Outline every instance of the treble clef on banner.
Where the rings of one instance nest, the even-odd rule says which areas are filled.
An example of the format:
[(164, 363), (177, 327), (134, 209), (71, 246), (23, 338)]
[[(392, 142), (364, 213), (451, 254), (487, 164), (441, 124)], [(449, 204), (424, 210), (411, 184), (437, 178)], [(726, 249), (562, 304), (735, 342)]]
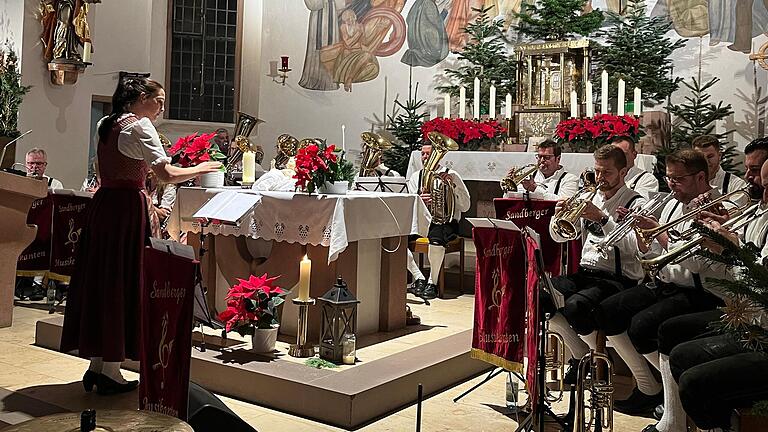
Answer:
[[(504, 294), (505, 288), (500, 282), (500, 273), (499, 269), (494, 269), (491, 276), (493, 284), (493, 287), (491, 293), (491, 302), (492, 304), (488, 306), (488, 310), (493, 308), (497, 308), (499, 313), (501, 310), (501, 304)], [(501, 321), (501, 315), (502, 314), (498, 313), (498, 320)]]
[(153, 371), (161, 367), (162, 377), (163, 377), (159, 388), (164, 389), (165, 374), (165, 370), (168, 366), (174, 341), (174, 339), (167, 343), (165, 343), (169, 318), (167, 311), (163, 317), (161, 324), (162, 329), (160, 343), (158, 346), (158, 354), (159, 362), (153, 365)]
[(81, 232), (82, 232), (82, 228), (74, 229), (75, 223), (74, 219), (70, 217), (69, 222), (69, 230), (67, 238), (69, 239), (65, 242), (65, 246), (70, 245), (71, 243), (72, 251), (74, 254), (76, 244), (79, 240)]

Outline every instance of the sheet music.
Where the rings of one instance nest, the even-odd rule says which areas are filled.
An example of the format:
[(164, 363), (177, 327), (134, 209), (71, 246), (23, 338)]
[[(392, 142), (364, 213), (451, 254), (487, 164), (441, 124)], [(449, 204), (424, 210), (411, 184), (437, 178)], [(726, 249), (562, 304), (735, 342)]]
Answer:
[(81, 197), (92, 198), (94, 194), (90, 192), (70, 189), (61, 188), (63, 189), (55, 189), (51, 190), (51, 193), (57, 195), (63, 195), (76, 196)]
[(467, 221), (475, 227), (490, 228), (499, 228), (511, 230), (516, 231), (521, 231), (519, 227), (512, 221), (495, 219), (491, 218), (466, 218)]
[(192, 217), (196, 219), (210, 219), (232, 224), (238, 224), (243, 217), (252, 209), (260, 203), (262, 196), (257, 194), (241, 193), (237, 191), (227, 190), (218, 193), (205, 203)]
[(150, 238), (151, 245), (154, 249), (165, 252), (169, 252), (174, 255), (192, 260), (196, 259), (193, 246), (183, 244), (175, 241), (155, 238)]

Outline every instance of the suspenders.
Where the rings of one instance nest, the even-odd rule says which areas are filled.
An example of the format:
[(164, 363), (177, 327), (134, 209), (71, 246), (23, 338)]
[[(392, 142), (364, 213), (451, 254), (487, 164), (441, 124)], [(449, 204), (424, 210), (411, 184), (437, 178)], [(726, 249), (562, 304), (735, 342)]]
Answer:
[[(621, 260), (620, 252), (618, 246), (613, 248), (614, 253), (615, 269), (615, 273), (617, 277), (623, 277), (622, 267)], [(638, 194), (634, 194), (625, 205), (624, 208), (630, 208), (633, 202), (642, 196)]]
[(637, 185), (639, 181), (644, 175), (649, 174), (645, 171), (644, 171), (639, 175), (637, 176), (630, 187), (630, 189), (632, 189), (634, 190)]
[(731, 174), (730, 172), (726, 172), (724, 177), (722, 194), (724, 195), (728, 193), (729, 191), (729, 187)]
[[(697, 273), (692, 273), (692, 278), (694, 283), (694, 287), (699, 290), (704, 290), (700, 275)], [(673, 217), (678, 205), (682, 204), (679, 200), (678, 202), (676, 202), (665, 223), (668, 223)]]
[(566, 174), (567, 173), (563, 172), (558, 179), (553, 194), (557, 195), (559, 192), (560, 186), (563, 178)]

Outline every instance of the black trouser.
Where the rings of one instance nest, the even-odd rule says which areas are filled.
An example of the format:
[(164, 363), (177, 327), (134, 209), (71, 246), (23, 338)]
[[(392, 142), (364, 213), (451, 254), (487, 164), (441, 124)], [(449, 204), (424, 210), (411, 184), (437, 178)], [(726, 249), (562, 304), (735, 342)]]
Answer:
[(674, 347), (682, 343), (703, 337), (713, 336), (715, 333), (710, 327), (711, 323), (720, 319), (722, 312), (718, 309), (711, 310), (678, 316), (669, 319), (665, 321), (659, 326), (658, 337), (658, 350), (660, 354), (669, 355)]
[[(624, 288), (626, 284), (634, 285), (635, 281), (628, 281), (606, 272), (581, 269), (577, 273), (566, 276), (560, 276), (552, 279), (553, 286), (564, 296), (565, 302), (564, 307), (560, 311), (572, 327), (578, 334), (585, 335), (589, 334), (596, 330), (596, 325), (594, 317), (594, 312), (602, 300), (617, 293)], [(542, 293), (540, 299), (543, 311), (552, 315), (556, 312), (554, 305), (548, 293)]]
[(669, 284), (659, 283), (658, 287), (647, 284), (641, 284), (623, 291), (604, 300), (597, 309), (595, 314), (598, 327), (604, 330), (607, 336), (618, 335), (626, 331), (636, 350), (641, 354), (648, 354), (658, 349), (658, 331), (661, 324), (668, 319), (680, 315), (713, 309), (721, 303), (718, 298), (701, 289), (687, 288)]
[(729, 335), (719, 335), (682, 343), (673, 349), (670, 355), (670, 365), (673, 375), (678, 383), (682, 406), (700, 429), (728, 428), (730, 424), (731, 411), (736, 408), (750, 407), (754, 402), (768, 398), (768, 356), (764, 353), (747, 351), (741, 343)]

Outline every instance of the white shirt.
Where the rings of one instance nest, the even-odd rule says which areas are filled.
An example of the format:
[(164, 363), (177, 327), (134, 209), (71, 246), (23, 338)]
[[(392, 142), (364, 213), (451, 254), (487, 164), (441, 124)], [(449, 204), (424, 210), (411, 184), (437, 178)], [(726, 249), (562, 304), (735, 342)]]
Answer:
[(400, 177), (400, 174), (396, 171), (387, 167), (387, 166), (382, 163), (375, 168), (374, 169), (378, 174), (382, 176), (393, 177)]
[[(710, 180), (711, 187), (718, 190), (721, 195), (745, 188), (747, 185), (746, 181), (745, 181), (734, 174), (725, 172), (722, 168), (719, 168), (714, 178)], [(728, 179), (727, 190), (725, 187), (725, 181), (727, 177)]]
[(561, 166), (555, 173), (546, 179), (539, 169), (534, 177), (536, 187), (532, 193), (538, 195), (541, 199), (556, 200), (573, 196), (579, 189), (579, 178), (573, 174), (569, 173)]
[[(161, 142), (157, 131), (151, 121), (145, 117), (124, 127), (120, 132), (118, 139), (118, 149), (123, 155), (132, 159), (144, 160), (150, 167), (162, 162), (171, 163), (171, 158), (167, 156)], [(118, 122), (134, 114), (130, 113), (120, 115)], [(97, 126), (99, 128), (105, 117), (100, 120)]]
[[(617, 207), (625, 207), (638, 209), (646, 203), (646, 199), (624, 185), (608, 201), (599, 190), (591, 202), (609, 216), (608, 222), (602, 228), (603, 236), (599, 236), (588, 230), (586, 240), (583, 246), (580, 264), (584, 268), (603, 271), (615, 274), (616, 267), (615, 252), (608, 253), (607, 257), (603, 257), (596, 247), (596, 243), (603, 240), (605, 234), (609, 233), (615, 229), (617, 225), (615, 218)], [(631, 232), (616, 244), (620, 258), (622, 275), (633, 280), (639, 280), (643, 278), (644, 273), (635, 253), (638, 248), (635, 235)], [(563, 242), (568, 241), (553, 230), (555, 220), (553, 217), (549, 227), (551, 237), (557, 242)], [(579, 236), (586, 230), (583, 218), (582, 223), (577, 225)]]
[(629, 169), (626, 177), (625, 182), (629, 188), (634, 190), (642, 195), (644, 198), (649, 199), (650, 192), (659, 192), (659, 183), (655, 176), (651, 173), (641, 169), (636, 166), (634, 166)]
[[(447, 172), (451, 175), (454, 185), (454, 194), (455, 202), (453, 219), (457, 221), (461, 219), (461, 214), (469, 209), (470, 205), (470, 196), (467, 187), (457, 172), (451, 169), (447, 169), (443, 167), (439, 167), (437, 170), (438, 173)], [(409, 192), (418, 194), (420, 190), (421, 173), (425, 170), (422, 169), (412, 174), (408, 181), (407, 186)]]
[(45, 175), (43, 175), (43, 178), (48, 185), (49, 189), (54, 190), (59, 189), (63, 189), (63, 184), (58, 180)]
[(768, 209), (758, 208), (756, 215), (760, 215), (756, 219), (752, 220), (746, 227), (743, 238), (744, 242), (753, 244), (759, 249), (763, 249), (767, 243), (766, 238), (768, 235)]

